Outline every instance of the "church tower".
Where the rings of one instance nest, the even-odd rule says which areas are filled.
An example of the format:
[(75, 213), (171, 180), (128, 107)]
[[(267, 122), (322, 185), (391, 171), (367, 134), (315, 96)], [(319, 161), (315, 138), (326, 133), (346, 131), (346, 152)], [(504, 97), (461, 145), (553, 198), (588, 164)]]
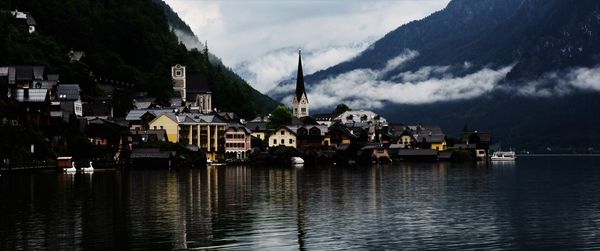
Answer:
[(299, 51), (299, 56), (297, 76), (297, 80), (295, 94), (293, 100), (293, 116), (299, 118), (309, 116), (309, 104), (306, 93), (304, 83), (302, 66), (301, 55), (301, 51)]
[(174, 66), (173, 65), (171, 70), (174, 90), (182, 99), (182, 101), (186, 102), (186, 67), (178, 64)]

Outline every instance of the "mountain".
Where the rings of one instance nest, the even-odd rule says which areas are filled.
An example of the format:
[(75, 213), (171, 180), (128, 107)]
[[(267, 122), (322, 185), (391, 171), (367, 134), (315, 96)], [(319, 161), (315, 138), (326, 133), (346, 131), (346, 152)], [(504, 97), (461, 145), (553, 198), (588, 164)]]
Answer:
[(500, 145), (544, 151), (548, 149), (564, 151), (597, 151), (600, 147), (600, 134), (596, 128), (600, 119), (600, 66), (600, 1), (586, 0), (453, 0), (445, 8), (421, 20), (410, 22), (388, 33), (354, 58), (305, 77), (311, 103), (322, 110), (329, 110), (338, 102), (344, 102), (355, 108), (368, 108), (376, 110), (392, 121), (411, 123), (417, 122), (439, 124), (450, 134), (457, 135), (466, 123), (469, 128), (493, 132), (495, 142)]
[[(245, 118), (250, 118), (260, 113), (267, 113), (275, 107), (277, 102), (253, 89), (242, 79), (221, 63), (213, 63), (207, 51), (190, 48), (180, 42), (174, 30), (192, 31), (173, 13), (165, 14), (167, 5), (145, 0), (134, 0), (126, 2), (81, 0), (77, 1), (57, 0), (59, 1), (21, 0), (0, 4), (2, 11), (0, 34), (0, 65), (34, 64), (45, 65), (48, 72), (61, 74), (61, 83), (78, 83), (86, 94), (93, 95), (98, 89), (95, 82), (91, 80), (89, 72), (98, 78), (133, 84), (132, 88), (125, 90), (115, 103), (117, 115), (123, 115), (131, 107), (131, 95), (136, 91), (144, 91), (153, 97), (166, 98), (173, 94), (170, 75), (170, 67), (177, 63), (186, 65), (188, 72), (204, 74), (214, 83), (211, 87), (213, 94), (213, 106), (221, 110), (233, 111)], [(37, 23), (36, 32), (30, 35), (22, 31), (10, 21), (8, 10), (16, 9), (31, 13)], [(86, 52), (82, 64), (71, 64), (66, 56), (70, 49)]]

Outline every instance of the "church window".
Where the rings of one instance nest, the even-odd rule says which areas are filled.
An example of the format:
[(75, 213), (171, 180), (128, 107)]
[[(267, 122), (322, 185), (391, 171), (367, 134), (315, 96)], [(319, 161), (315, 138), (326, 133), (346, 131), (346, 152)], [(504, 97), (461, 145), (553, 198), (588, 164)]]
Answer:
[(303, 113), (306, 112), (306, 108), (301, 108), (301, 110)]

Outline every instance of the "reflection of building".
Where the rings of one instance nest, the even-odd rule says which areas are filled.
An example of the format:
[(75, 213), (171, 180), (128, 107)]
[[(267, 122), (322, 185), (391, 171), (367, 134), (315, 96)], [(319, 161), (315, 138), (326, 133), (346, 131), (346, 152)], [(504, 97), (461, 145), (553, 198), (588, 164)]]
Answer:
[(172, 67), (171, 71), (173, 82), (173, 87), (177, 95), (181, 97), (186, 106), (189, 106), (191, 110), (198, 110), (204, 113), (209, 113), (212, 109), (212, 97), (210, 87), (211, 85), (209, 80), (206, 75), (198, 74), (190, 74), (186, 73), (186, 67), (178, 64)]
[(167, 133), (167, 137), (170, 142), (188, 144), (197, 146), (207, 154), (207, 158), (211, 160), (215, 160), (223, 157), (224, 150), (224, 132), (227, 125), (224, 121), (220, 120), (218, 116), (189, 113), (183, 114), (169, 113), (165, 113), (152, 120), (149, 124), (150, 129), (164, 129)]
[(299, 59), (298, 64), (297, 79), (295, 95), (293, 99), (293, 116), (300, 118), (303, 117), (309, 116), (309, 104), (306, 93), (304, 83), (302, 67), (301, 55), (299, 51)]

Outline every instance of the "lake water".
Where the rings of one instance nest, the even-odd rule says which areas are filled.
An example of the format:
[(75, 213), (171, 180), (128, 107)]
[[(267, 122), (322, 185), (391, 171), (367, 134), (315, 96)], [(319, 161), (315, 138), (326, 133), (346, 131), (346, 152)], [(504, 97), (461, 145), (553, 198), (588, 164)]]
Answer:
[(471, 165), (442, 163), (406, 163), (383, 166), (353, 168), (325, 167), (312, 168), (272, 167), (212, 167), (204, 169), (161, 171), (97, 171), (92, 174), (68, 174), (48, 173), (26, 174), (1, 174), (0, 179), (0, 249), (6, 250), (47, 248), (54, 249), (196, 249), (254, 250), (417, 249), (569, 249), (600, 248), (600, 157), (522, 157), (512, 164)]

